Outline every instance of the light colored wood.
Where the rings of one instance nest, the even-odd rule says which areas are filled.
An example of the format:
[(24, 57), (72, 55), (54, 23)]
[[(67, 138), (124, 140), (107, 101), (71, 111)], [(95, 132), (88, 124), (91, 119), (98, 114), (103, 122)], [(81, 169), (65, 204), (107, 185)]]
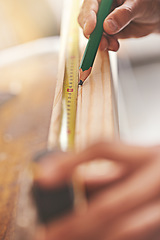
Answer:
[[(113, 98), (113, 86), (110, 67), (110, 62), (108, 53), (99, 51), (96, 58), (93, 68), (91, 76), (87, 79), (83, 86), (79, 88), (78, 92), (77, 107), (76, 133), (75, 136), (75, 148), (78, 152), (83, 149), (89, 145), (100, 140), (106, 140), (113, 139), (116, 135), (115, 125), (117, 125), (117, 120), (115, 119), (114, 108), (115, 108)], [(55, 98), (53, 106), (53, 110), (51, 124), (49, 139), (49, 148), (57, 147), (58, 143), (59, 135), (59, 129), (61, 122), (61, 115), (62, 93), (64, 73), (65, 63), (65, 49), (67, 48), (66, 43), (67, 38), (68, 18), (70, 12), (72, 0), (69, 0), (65, 8), (64, 19), (62, 26), (62, 41), (60, 57), (59, 68), (59, 72), (56, 89)], [(82, 33), (80, 30), (80, 52), (81, 56), (82, 56), (86, 42)]]
[[(78, 95), (77, 110), (77, 117), (76, 134), (75, 139), (76, 149), (79, 151), (92, 144), (101, 140), (110, 140), (115, 137), (116, 132), (115, 131), (115, 121), (113, 111), (114, 106), (113, 103), (113, 94), (111, 73), (109, 57), (107, 52), (98, 51), (92, 71), (91, 75), (89, 77), (85, 82), (82, 87), (79, 87)], [(83, 54), (83, 48), (81, 48), (81, 54)]]
[(59, 136), (60, 127), (61, 121), (61, 117), (62, 99), (63, 83), (65, 70), (66, 56), (67, 42), (69, 27), (71, 10), (72, 2), (72, 0), (68, 0), (64, 1), (63, 9), (63, 13), (61, 31), (61, 40), (59, 58), (59, 62), (57, 80), (56, 88), (55, 92), (55, 96), (53, 104), (52, 116), (51, 120), (49, 136), (48, 143), (48, 148), (52, 149), (53, 148), (58, 146)]

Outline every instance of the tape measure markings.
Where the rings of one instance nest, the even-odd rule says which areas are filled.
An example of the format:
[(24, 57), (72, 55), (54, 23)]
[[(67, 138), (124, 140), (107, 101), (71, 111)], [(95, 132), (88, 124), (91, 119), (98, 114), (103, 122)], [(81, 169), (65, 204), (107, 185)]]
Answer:
[(63, 151), (67, 151), (73, 149), (74, 147), (75, 128), (76, 120), (77, 101), (78, 85), (78, 80), (79, 58), (79, 27), (77, 22), (77, 18), (79, 10), (79, 0), (73, 0), (72, 3), (72, 9), (70, 19), (70, 29), (69, 29), (66, 53), (66, 58), (65, 71), (63, 87), (62, 106), (62, 110), (61, 125), (59, 141), (60, 147)]

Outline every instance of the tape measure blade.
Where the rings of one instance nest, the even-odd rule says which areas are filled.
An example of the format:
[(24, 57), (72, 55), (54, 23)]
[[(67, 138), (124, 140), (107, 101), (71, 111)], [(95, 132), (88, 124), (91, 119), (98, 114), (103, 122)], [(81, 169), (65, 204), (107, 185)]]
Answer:
[(79, 11), (79, 0), (73, 0), (72, 3), (72, 8), (70, 16), (70, 22), (67, 42), (66, 53), (65, 71), (64, 78), (63, 88), (62, 107), (62, 112), (61, 125), (59, 142), (60, 144), (60, 148), (64, 151), (72, 150), (74, 147), (75, 125), (76, 123), (77, 97), (78, 85), (78, 78), (79, 56), (79, 28), (77, 20), (78, 15)]

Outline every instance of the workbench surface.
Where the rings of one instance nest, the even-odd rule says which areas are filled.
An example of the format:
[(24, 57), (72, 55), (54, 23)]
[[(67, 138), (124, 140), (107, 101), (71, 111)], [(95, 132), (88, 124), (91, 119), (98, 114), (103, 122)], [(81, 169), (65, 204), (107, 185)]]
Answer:
[(29, 57), (20, 61), (0, 65), (0, 93), (12, 93), (13, 97), (6, 102), (0, 105), (0, 240), (11, 240), (14, 233), (14, 224), (16, 216), (19, 187), (19, 175), (24, 169), (27, 163), (36, 152), (45, 148), (46, 148), (49, 127), (54, 94), (54, 90), (57, 71), (57, 60), (58, 58), (57, 53), (46, 53)]

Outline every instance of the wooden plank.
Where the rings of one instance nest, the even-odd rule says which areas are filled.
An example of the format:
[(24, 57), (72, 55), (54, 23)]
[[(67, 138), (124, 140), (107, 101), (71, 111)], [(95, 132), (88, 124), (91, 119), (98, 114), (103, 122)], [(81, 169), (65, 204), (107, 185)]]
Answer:
[[(75, 143), (75, 149), (77, 152), (81, 151), (92, 144), (99, 141), (107, 140), (111, 140), (119, 137), (119, 131), (118, 133), (119, 126), (117, 106), (116, 86), (117, 82), (117, 70), (116, 57), (114, 54), (112, 57), (112, 67), (110, 60), (109, 55), (107, 51), (103, 52), (98, 51), (92, 71), (91, 75), (85, 82), (81, 88), (80, 86), (78, 90), (77, 105), (77, 116), (76, 120)], [(61, 116), (62, 94), (64, 73), (65, 63), (65, 49), (68, 47), (65, 45), (67, 38), (67, 29), (69, 26), (67, 22), (67, 16), (69, 16), (69, 10), (71, 7), (71, 0), (70, 0), (66, 6), (64, 16), (65, 21), (63, 21), (62, 28), (62, 46), (60, 56), (59, 72), (58, 77), (52, 116), (49, 138), (49, 143), (48, 145), (50, 149), (58, 146), (59, 136), (59, 132), (61, 121)], [(101, 161), (97, 161), (93, 163), (83, 165), (81, 170), (86, 171), (92, 172), (92, 176), (97, 174), (97, 170), (102, 173), (112, 171), (113, 165), (111, 162), (101, 159)], [(79, 43), (80, 56), (82, 57), (87, 42), (84, 37), (82, 32), (80, 29), (80, 45)], [(77, 189), (81, 189), (82, 186), (76, 185)], [(80, 199), (80, 202), (84, 202), (84, 199)], [(114, 82), (112, 77), (114, 77)], [(111, 68), (113, 71), (112, 73)]]
[[(76, 137), (75, 141), (76, 145), (76, 149), (79, 151), (92, 144), (100, 140), (109, 140), (115, 137), (116, 134), (115, 125), (116, 124), (114, 116), (113, 94), (112, 83), (112, 78), (111, 74), (109, 56), (107, 52), (102, 52), (98, 51), (98, 52), (91, 75), (87, 80), (82, 87), (79, 87), (78, 95), (77, 112), (77, 116)], [(83, 48), (81, 48), (81, 54), (83, 54)]]
[(69, 27), (71, 10), (72, 6), (72, 0), (67, 0), (65, 1), (64, 2), (63, 9), (63, 13), (61, 31), (61, 46), (59, 56), (59, 64), (58, 71), (56, 88), (55, 92), (55, 96), (53, 104), (52, 116), (51, 120), (49, 136), (48, 141), (48, 148), (51, 149), (58, 146), (59, 136), (60, 127), (61, 121), (61, 117), (62, 99), (63, 83), (65, 70), (66, 56), (67, 42)]
[[(78, 91), (77, 110), (76, 130), (75, 139), (75, 148), (78, 152), (83, 149), (89, 145), (100, 140), (105, 140), (111, 139), (115, 137), (117, 133), (116, 129), (118, 128), (117, 123), (117, 117), (114, 113), (116, 108), (115, 107), (115, 103), (113, 100), (114, 96), (113, 91), (113, 85), (111, 73), (109, 56), (107, 52), (101, 52), (99, 51), (97, 55), (91, 76), (87, 80), (81, 88), (80, 86)], [(66, 30), (69, 26), (67, 21), (69, 13), (71, 6), (72, 0), (70, 0), (66, 5), (64, 18), (65, 20), (62, 25), (62, 46), (60, 56), (59, 73), (58, 77), (52, 116), (50, 132), (49, 139), (49, 148), (57, 147), (58, 143), (59, 134), (59, 130), (61, 122), (61, 114), (62, 94), (64, 73), (65, 63), (65, 49), (68, 47), (65, 45), (67, 38), (67, 30)], [(80, 31), (80, 52), (82, 56), (86, 42), (83, 36), (82, 31)]]

